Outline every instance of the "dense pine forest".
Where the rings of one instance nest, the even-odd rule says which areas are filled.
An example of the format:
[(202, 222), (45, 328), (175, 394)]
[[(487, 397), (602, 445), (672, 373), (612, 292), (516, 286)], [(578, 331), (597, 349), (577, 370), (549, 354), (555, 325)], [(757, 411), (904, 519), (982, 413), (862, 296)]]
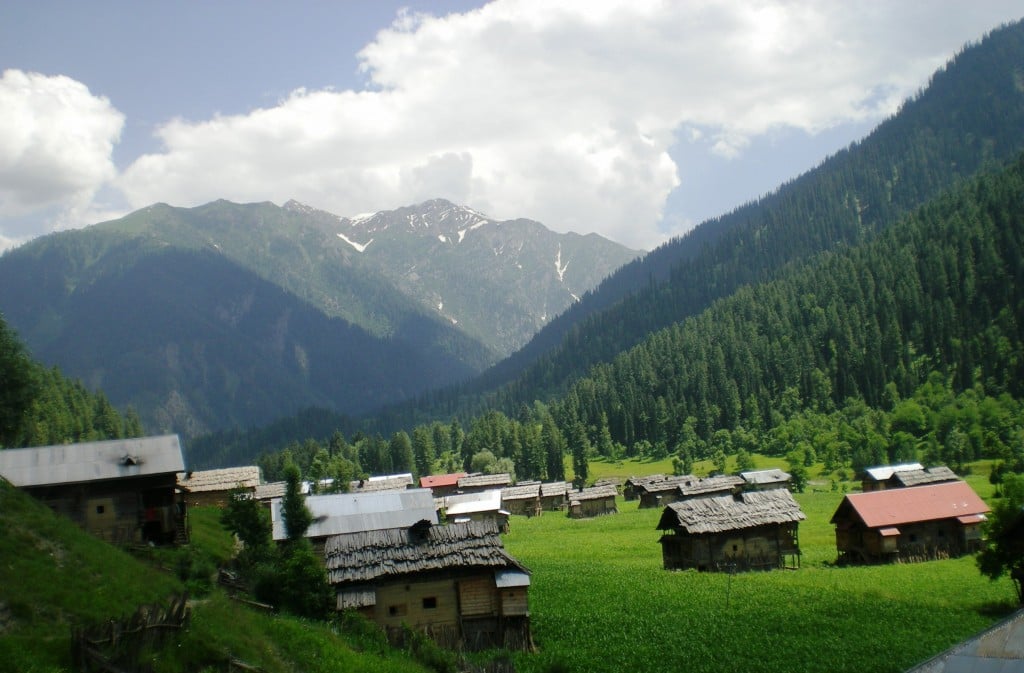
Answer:
[(32, 360), (16, 334), (0, 319), (0, 448), (50, 445), (143, 436), (143, 429), (138, 416), (131, 408), (122, 414), (114, 408), (103, 393), (88, 390), (80, 381), (64, 377), (57, 368), (47, 368)]

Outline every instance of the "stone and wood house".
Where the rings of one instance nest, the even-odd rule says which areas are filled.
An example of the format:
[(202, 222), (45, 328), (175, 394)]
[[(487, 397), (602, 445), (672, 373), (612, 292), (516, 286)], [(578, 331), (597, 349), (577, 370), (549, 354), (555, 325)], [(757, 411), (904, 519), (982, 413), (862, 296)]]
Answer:
[(712, 494), (671, 503), (664, 508), (657, 530), (667, 531), (660, 539), (664, 569), (688, 569), (726, 571), (764, 570), (787, 567), (799, 567), (800, 555), (798, 536), (798, 524), (806, 517), (787, 489), (771, 490)]
[(186, 505), (177, 495), (177, 474), (184, 471), (183, 454), (177, 434), (150, 437), (4, 450), (0, 451), (0, 476), (98, 537), (119, 544), (149, 543), (163, 544), (188, 542)]
[(436, 526), (424, 521), (410, 526), (333, 536), (326, 541), (325, 561), (330, 583), (335, 590), (338, 610), (356, 610), (385, 629), (393, 641), (400, 641), (404, 624), (424, 633), (443, 646), (475, 650), (498, 647), (516, 650), (532, 650), (528, 607), (529, 571), (505, 551), (498, 526), (489, 520)]
[(558, 511), (566, 509), (568, 503), (567, 498), (570, 488), (569, 484), (564, 481), (557, 481), (555, 482), (545, 482), (540, 485), (540, 499), (542, 510), (547, 511)]
[(541, 485), (539, 481), (522, 482), (514, 486), (506, 487), (501, 490), (502, 507), (511, 514), (530, 517), (541, 515), (542, 511), (540, 496), (541, 492)]
[(567, 515), (571, 518), (587, 518), (609, 514), (614, 514), (618, 512), (616, 504), (617, 491), (614, 486), (607, 485), (587, 488), (580, 490), (570, 490), (567, 496), (569, 503)]
[(879, 562), (928, 560), (957, 556), (977, 550), (982, 542), (982, 525), (990, 509), (965, 481), (955, 481), (881, 490), (846, 495), (830, 521), (835, 525), (836, 543), (839, 563), (875, 563)]

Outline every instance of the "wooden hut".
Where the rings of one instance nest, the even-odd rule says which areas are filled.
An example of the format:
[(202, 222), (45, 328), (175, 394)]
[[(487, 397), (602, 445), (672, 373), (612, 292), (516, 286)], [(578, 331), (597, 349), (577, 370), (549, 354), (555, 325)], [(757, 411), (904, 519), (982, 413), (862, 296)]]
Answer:
[(892, 479), (895, 474), (899, 472), (912, 471), (920, 471), (925, 468), (919, 463), (906, 463), (905, 464), (878, 466), (870, 468), (866, 468), (861, 475), (862, 487), (862, 491), (867, 492), (881, 490), (892, 487)]
[(564, 481), (559, 481), (555, 482), (548, 482), (540, 484), (540, 500), (542, 509), (548, 511), (558, 511), (567, 508), (567, 496), (569, 492), (569, 485)]
[(529, 483), (523, 483), (501, 489), (501, 497), (502, 507), (512, 515), (533, 516), (539, 516), (542, 512), (540, 496), (541, 490), (541, 482), (533, 482)]
[[(328, 537), (339, 534), (408, 526), (423, 520), (436, 524), (438, 520), (433, 498), (429, 489), (409, 489), (398, 491), (381, 491), (365, 493), (346, 493), (306, 496), (305, 503), (314, 519), (304, 535), (312, 542), (315, 549), (322, 549)], [(283, 499), (274, 499), (272, 503), (272, 537), (278, 543), (287, 539), (286, 527), (283, 517)]]
[(623, 496), (626, 501), (639, 500), (642, 486), (649, 482), (663, 481), (667, 476), (663, 474), (651, 474), (653, 475), (633, 476), (625, 480), (623, 487)]
[(497, 474), (475, 474), (462, 477), (457, 481), (459, 493), (478, 493), (484, 491), (503, 488), (511, 485), (511, 475), (507, 473), (501, 473)]
[(503, 507), (502, 492), (499, 488), (486, 491), (466, 493), (449, 496), (439, 500), (441, 509), (447, 522), (452, 523), (462, 523), (470, 521), (493, 521), (503, 530), (508, 530), (509, 512)]
[(981, 542), (981, 525), (990, 509), (965, 481), (957, 481), (902, 488), (897, 488), (847, 495), (840, 504), (831, 520), (835, 527), (838, 560), (842, 563), (867, 563), (900, 560), (904, 561), (927, 560), (961, 555), (979, 549)]
[(242, 467), (225, 468), (179, 473), (177, 479), (179, 490), (184, 493), (184, 497), (189, 507), (212, 506), (224, 508), (227, 504), (232, 493), (237, 489), (251, 497), (255, 496), (256, 487), (260, 484), (261, 479), (259, 466), (245, 466)]
[(733, 571), (795, 567), (799, 566), (798, 524), (806, 517), (787, 489), (709, 495), (667, 504), (657, 526), (658, 530), (669, 531), (659, 539), (662, 546), (664, 568)]
[(450, 474), (425, 476), (420, 478), (420, 488), (430, 488), (435, 498), (443, 497), (458, 493), (458, 480), (469, 475), (464, 472), (459, 472)]
[(336, 592), (337, 610), (355, 609), (385, 629), (393, 641), (400, 640), (405, 625), (425, 633), (443, 646), (475, 650), (496, 647), (519, 650), (532, 650), (528, 605), (529, 571), (506, 552), (501, 540), (499, 527), (492, 522), (468, 522), (441, 526), (419, 524), (407, 527), (340, 535), (329, 538), (325, 548), (325, 560), (330, 582)]
[(921, 470), (912, 470), (902, 471), (894, 473), (890, 481), (890, 488), (902, 488), (937, 483), (959, 481), (960, 479), (951, 469), (945, 466), (937, 466)]
[(714, 494), (736, 493), (743, 489), (745, 483), (742, 477), (731, 475), (719, 475), (700, 479), (683, 481), (676, 486), (674, 499), (665, 502), (677, 501)]
[(98, 537), (116, 543), (156, 543), (187, 542), (186, 505), (176, 498), (177, 474), (184, 471), (184, 461), (178, 435), (150, 437), (4, 450), (0, 451), (0, 474), (13, 485), (45, 503), (59, 514), (67, 517)]
[(639, 508), (658, 508), (678, 499), (678, 487), (683, 484), (693, 484), (700, 481), (695, 475), (675, 475), (671, 476), (662, 476), (661, 478), (634, 482), (633, 488), (639, 499)]
[(616, 499), (617, 491), (613, 486), (588, 487), (578, 491), (570, 491), (567, 496), (569, 501), (568, 516), (572, 518), (588, 518), (603, 515), (617, 513)]
[(284, 480), (275, 482), (258, 484), (254, 490), (254, 498), (267, 508), (271, 508), (273, 500), (281, 498), (286, 494), (287, 484)]
[(782, 470), (777, 468), (762, 470), (740, 472), (740, 476), (744, 482), (743, 486), (745, 490), (765, 490), (775, 488), (789, 488), (791, 479), (791, 475)]

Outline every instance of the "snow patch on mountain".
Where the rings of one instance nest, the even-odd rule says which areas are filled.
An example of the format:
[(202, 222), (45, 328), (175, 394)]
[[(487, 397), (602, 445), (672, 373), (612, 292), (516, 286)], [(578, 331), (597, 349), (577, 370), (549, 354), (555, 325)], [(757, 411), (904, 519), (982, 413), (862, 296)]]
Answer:
[(562, 265), (561, 256), (561, 245), (559, 244), (556, 256), (555, 265), (556, 272), (559, 278), (559, 281), (564, 283), (564, 274), (568, 266), (568, 262), (564, 265)]
[(371, 238), (367, 243), (361, 244), (357, 242), (350, 239), (342, 233), (338, 232), (337, 236), (347, 243), (360, 253), (364, 252), (368, 246), (375, 240)]

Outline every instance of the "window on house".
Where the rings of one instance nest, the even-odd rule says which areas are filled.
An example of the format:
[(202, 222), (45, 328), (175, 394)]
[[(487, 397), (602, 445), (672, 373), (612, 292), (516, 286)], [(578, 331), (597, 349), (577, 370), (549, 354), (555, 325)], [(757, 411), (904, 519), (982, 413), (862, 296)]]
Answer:
[(425, 609), (437, 609), (437, 597), (424, 597), (422, 600), (422, 607)]
[(388, 612), (389, 616), (394, 617), (405, 616), (407, 612), (406, 604), (396, 604), (388, 606)]
[(96, 508), (96, 514), (104, 514), (105, 512), (105, 506), (103, 505), (97, 505)]

